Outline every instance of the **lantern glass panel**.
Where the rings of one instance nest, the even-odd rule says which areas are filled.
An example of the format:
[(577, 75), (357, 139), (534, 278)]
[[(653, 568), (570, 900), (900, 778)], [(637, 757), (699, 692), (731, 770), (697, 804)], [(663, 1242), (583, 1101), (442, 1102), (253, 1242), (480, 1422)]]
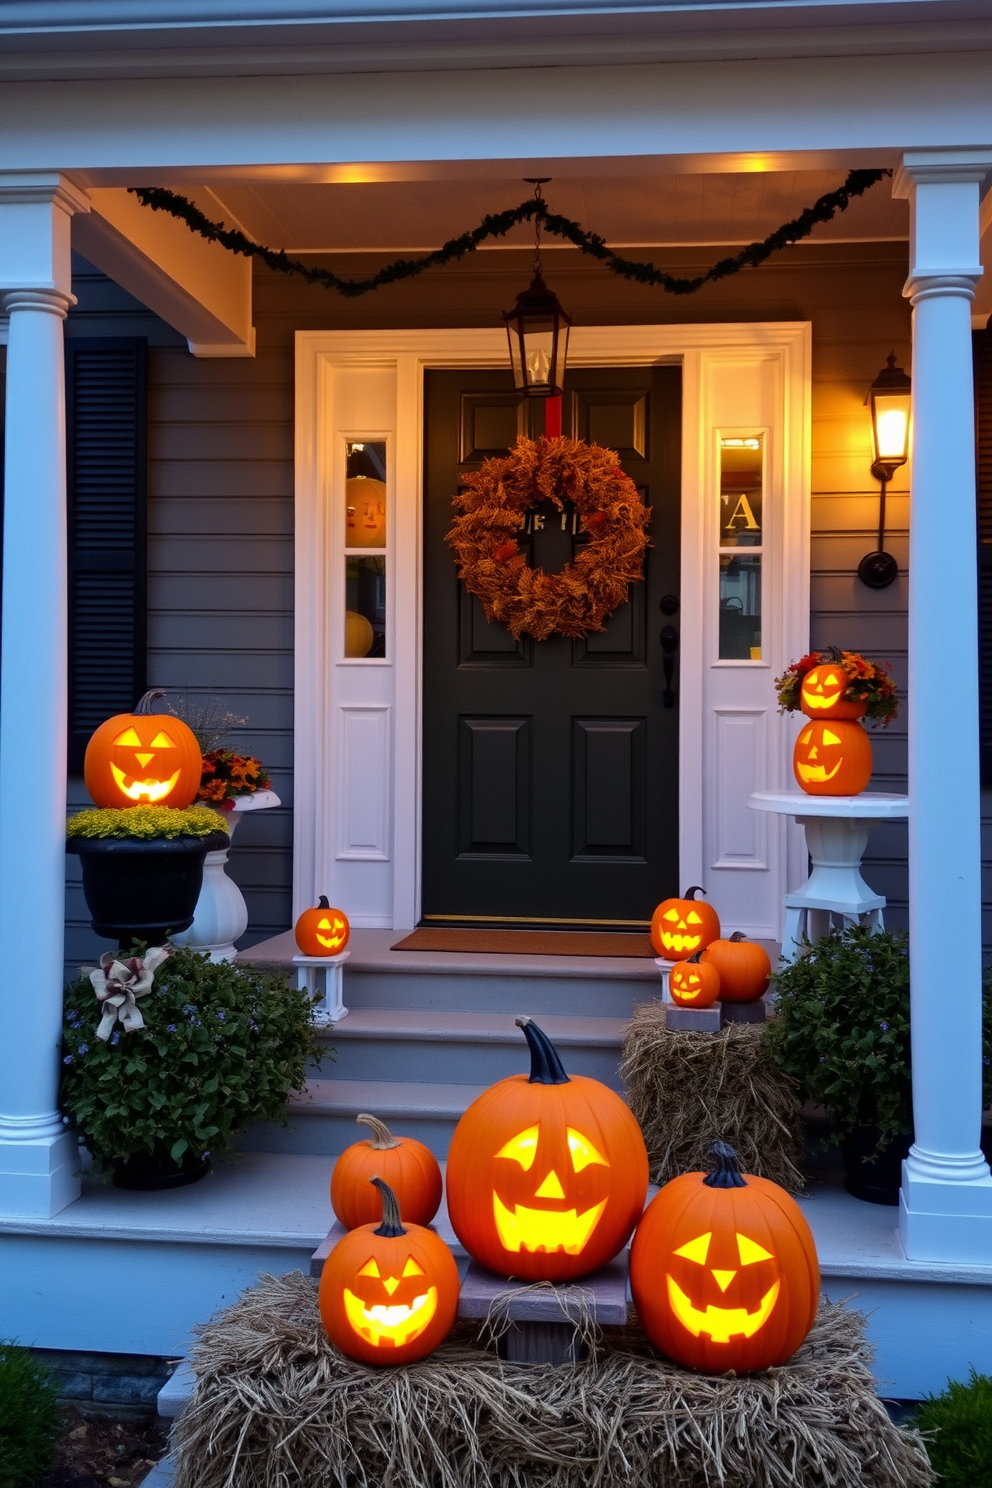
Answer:
[(875, 393), (872, 397), (872, 422), (874, 445), (875, 461), (904, 463), (908, 457), (910, 413), (910, 394), (900, 393)]

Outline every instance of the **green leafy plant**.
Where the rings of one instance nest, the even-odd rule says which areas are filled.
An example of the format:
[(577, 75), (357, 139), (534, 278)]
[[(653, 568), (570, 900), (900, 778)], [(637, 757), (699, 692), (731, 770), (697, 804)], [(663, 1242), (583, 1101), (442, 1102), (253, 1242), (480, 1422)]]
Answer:
[(285, 1104), (289, 1091), (303, 1089), (308, 1064), (321, 1058), (307, 992), (289, 986), (284, 976), (226, 962), (214, 963), (191, 949), (178, 949), (156, 970), (153, 990), (139, 1002), (145, 1028), (123, 1033), (118, 1025), (105, 1043), (95, 1039), (102, 1009), (86, 976), (67, 987), (63, 1029), (61, 1107), (100, 1167), (106, 1170), (140, 1154), (169, 1153), (174, 1161), (228, 1150), (235, 1135), (254, 1121), (286, 1121)]
[(53, 1462), (57, 1444), (64, 1425), (58, 1402), (58, 1389), (52, 1375), (24, 1348), (12, 1342), (0, 1340), (0, 1488), (35, 1488)]
[(69, 837), (147, 840), (160, 838), (171, 839), (181, 836), (207, 836), (220, 830), (227, 831), (226, 824), (217, 812), (203, 806), (194, 806), (184, 809), (141, 805), (127, 808), (87, 808), (68, 819), (66, 831)]
[(992, 1377), (978, 1374), (972, 1367), (968, 1384), (952, 1380), (940, 1395), (927, 1396), (915, 1413), (913, 1424), (926, 1434), (926, 1443), (931, 1462), (946, 1488), (992, 1488)]
[[(908, 938), (904, 932), (873, 932), (868, 925), (856, 925), (832, 932), (811, 944), (806, 952), (775, 975), (776, 1016), (766, 1029), (765, 1038), (779, 1067), (798, 1081), (802, 1097), (828, 1108), (836, 1138), (845, 1139), (861, 1126), (878, 1129), (878, 1147), (913, 1131), (911, 1066)], [(983, 1069), (986, 1105), (992, 1098), (992, 996), (987, 978), (983, 996)]]

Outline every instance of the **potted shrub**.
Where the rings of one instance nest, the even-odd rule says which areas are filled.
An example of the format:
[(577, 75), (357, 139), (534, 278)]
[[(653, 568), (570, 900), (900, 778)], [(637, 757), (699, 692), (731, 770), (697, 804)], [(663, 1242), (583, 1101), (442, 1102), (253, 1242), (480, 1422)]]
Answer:
[(912, 1123), (908, 938), (902, 933), (873, 933), (870, 927), (857, 925), (821, 938), (775, 976), (776, 1015), (765, 1034), (778, 1065), (797, 1080), (803, 1097), (827, 1108), (844, 1157), (847, 1191), (868, 1201), (897, 1204), (901, 1162), (911, 1143)]
[(139, 946), (127, 960), (104, 956), (100, 970), (84, 976), (67, 988), (63, 1030), (61, 1108), (102, 1171), (112, 1173), (117, 1186), (145, 1189), (173, 1187), (194, 1181), (207, 1173), (209, 1156), (229, 1149), (235, 1136), (255, 1121), (286, 1121), (285, 1104), (290, 1091), (303, 1089), (308, 1064), (321, 1058), (307, 992), (291, 987), (283, 976), (248, 966), (216, 963), (189, 949), (145, 951)]
[(97, 808), (82, 810), (67, 823), (67, 851), (80, 855), (84, 896), (97, 934), (118, 939), (122, 945), (137, 940), (160, 942), (171, 932), (183, 931), (191, 924), (202, 881), (206, 852), (227, 846), (229, 838), (222, 816), (203, 805), (184, 809), (143, 805), (126, 808)]

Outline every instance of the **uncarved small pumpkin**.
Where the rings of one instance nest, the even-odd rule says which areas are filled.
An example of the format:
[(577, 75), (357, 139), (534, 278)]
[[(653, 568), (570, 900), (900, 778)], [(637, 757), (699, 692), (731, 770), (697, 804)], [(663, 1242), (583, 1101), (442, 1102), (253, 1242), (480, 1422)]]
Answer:
[(743, 932), (737, 931), (728, 939), (719, 939), (710, 943), (701, 956), (702, 962), (715, 968), (719, 974), (721, 1001), (745, 1003), (757, 1001), (767, 989), (771, 974), (771, 962), (763, 947), (746, 939)]
[(383, 1219), (381, 1193), (370, 1183), (373, 1177), (379, 1175), (396, 1194), (401, 1213), (411, 1224), (428, 1225), (437, 1213), (442, 1198), (442, 1175), (437, 1159), (425, 1145), (413, 1138), (394, 1136), (385, 1124), (372, 1114), (360, 1113), (355, 1120), (372, 1131), (371, 1138), (351, 1144), (335, 1161), (330, 1188), (331, 1205), (337, 1218), (349, 1229)]
[(370, 1365), (406, 1364), (426, 1356), (444, 1340), (455, 1321), (459, 1292), (458, 1268), (446, 1243), (432, 1230), (402, 1221), (396, 1198), (388, 1184), (376, 1176), (371, 1181), (380, 1191), (384, 1218), (378, 1226), (370, 1223), (349, 1231), (330, 1253), (323, 1267), (318, 1296), (319, 1312), (329, 1339), (348, 1357)]

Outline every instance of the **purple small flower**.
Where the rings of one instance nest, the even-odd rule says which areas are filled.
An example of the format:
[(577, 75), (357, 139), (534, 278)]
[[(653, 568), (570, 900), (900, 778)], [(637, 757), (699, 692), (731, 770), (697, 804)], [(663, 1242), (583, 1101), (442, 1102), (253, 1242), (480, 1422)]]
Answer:
[(79, 1045), (78, 1053), (82, 1056), (89, 1052), (89, 1045), (84, 1043)]
[(70, 1065), (74, 1063), (73, 1056), (69, 1055), (64, 1056), (62, 1061), (64, 1065)]
[(825, 1056), (820, 1056), (819, 1059), (819, 1063), (821, 1064), (825, 1063)]
[(177, 1025), (171, 1024), (167, 1026), (167, 1032), (171, 1033), (175, 1033), (177, 1030)]
[(888, 1022), (884, 1020), (880, 1022), (880, 1027), (883, 1032), (888, 1032), (890, 1026)]
[(216, 1014), (218, 1021), (224, 1022), (226, 1018), (226, 1014), (224, 1010), (218, 1010)]
[(110, 1041), (111, 1046), (116, 1046), (120, 1040), (120, 1030), (115, 1030), (112, 1035)]
[(195, 1014), (197, 1010), (196, 1005), (188, 1004), (184, 1006), (183, 1011), (187, 1016), (191, 1016)]

